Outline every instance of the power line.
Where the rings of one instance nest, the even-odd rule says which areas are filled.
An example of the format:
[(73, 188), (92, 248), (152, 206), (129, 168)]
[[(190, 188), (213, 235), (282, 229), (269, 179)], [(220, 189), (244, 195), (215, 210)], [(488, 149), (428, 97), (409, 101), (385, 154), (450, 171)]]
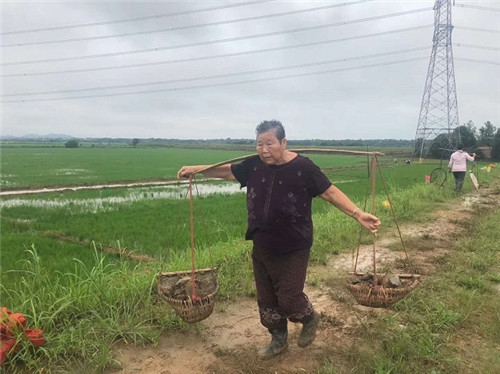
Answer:
[(69, 73), (78, 73), (96, 71), (143, 67), (148, 66), (196, 61), (211, 59), (233, 57), (251, 54), (269, 52), (281, 50), (307, 47), (334, 43), (387, 35), (403, 32), (419, 30), (429, 27), (433, 25), (426, 25), (421, 26), (392, 30), (383, 32), (367, 34), (357, 36), (313, 42), (285, 46), (254, 50), (232, 53), (188, 58), (135, 64), (90, 68), (83, 69), (63, 70), (43, 72), (10, 74), (0, 75), (0, 77), (11, 77), (30, 76)]
[(273, 14), (269, 14), (230, 20), (212, 22), (201, 24), (182, 26), (152, 30), (100, 36), (75, 38), (71, 39), (66, 39), (42, 41), (34, 42), (18, 43), (2, 45), (0, 47), (12, 47), (27, 46), (47, 44), (51, 44), (73, 42), (77, 42), (93, 40), (100, 40), (113, 38), (135, 36), (155, 33), (168, 32), (203, 27), (221, 25), (235, 23), (258, 20), (277, 17), (310, 12), (324, 10), (344, 6), (355, 5), (372, 1), (375, 0), (361, 0), (356, 2), (346, 3), (342, 3), (306, 9), (297, 10)]
[(402, 63), (428, 59), (428, 56), (424, 57), (419, 57), (401, 60), (391, 61), (381, 63), (377, 63), (348, 68), (332, 69), (321, 71), (295, 74), (269, 78), (262, 78), (250, 80), (213, 84), (209, 84), (185, 87), (168, 88), (152, 90), (136, 91), (121, 93), (92, 95), (69, 97), (52, 98), (40, 99), (16, 100), (3, 101), (2, 103), (11, 103), (34, 102), (53, 101), (70, 100), (105, 97), (133, 95), (147, 93), (168, 92), (217, 87), (231, 86), (233, 85), (264, 82), (269, 81), (273, 81), (317, 75), (354, 70), (391, 65)]
[(453, 58), (456, 60), (468, 62), (481, 63), (495, 65), (500, 66), (500, 62), (494, 61), (482, 60), (465, 58), (455, 57)]
[(299, 64), (281, 67), (254, 70), (241, 72), (208, 76), (187, 78), (152, 82), (120, 85), (94, 87), (88, 88), (61, 90), (32, 92), (2, 95), (3, 97), (22, 96), (44, 95), (66, 93), (92, 91), (112, 89), (117, 89), (165, 84), (174, 83), (189, 82), (199, 80), (224, 78), (250, 74), (263, 73), (300, 68), (316, 66), (334, 63), (346, 62), (390, 55), (406, 53), (428, 49), (431, 47), (425, 46), (423, 47), (418, 47), (402, 50), (378, 53), (374, 54), (326, 60), (317, 62)]
[(500, 8), (496, 8), (480, 6), (475, 5), (459, 4), (455, 4), (455, 6), (465, 8), (466, 8), (489, 11), (500, 12)]
[(481, 49), (487, 50), (500, 51), (500, 48), (496, 47), (484, 46), (470, 44), (458, 43), (453, 43), (453, 46), (470, 48)]
[(469, 27), (458, 26), (454, 26), (454, 29), (468, 30), (471, 31), (485, 32), (492, 33), (500, 34), (500, 30), (485, 29)]
[(67, 61), (94, 58), (107, 57), (150, 52), (156, 52), (162, 50), (176, 49), (180, 48), (191, 47), (244, 40), (272, 36), (281, 35), (289, 33), (301, 32), (333, 27), (349, 24), (359, 23), (388, 18), (402, 16), (430, 10), (433, 8), (422, 8), (413, 10), (360, 19), (326, 24), (295, 29), (259, 34), (209, 41), (162, 47), (144, 49), (138, 50), (108, 53), (92, 55), (46, 59), (39, 60), (21, 61), (6, 63), (2, 63), (3, 66), (9, 66), (27, 64)]
[(0, 33), (0, 35), (9, 35), (13, 34), (60, 30), (75, 28), (78, 28), (111, 24), (123, 23), (162, 18), (182, 15), (198, 13), (210, 11), (219, 10), (256, 4), (270, 2), (275, 0), (261, 0), (259, 1), (255, 1), (240, 3), (208, 8), (171, 13), (125, 19), (110, 21), (98, 22), (82, 24), (70, 25), (51, 27), (32, 29), (13, 31), (6, 32)]

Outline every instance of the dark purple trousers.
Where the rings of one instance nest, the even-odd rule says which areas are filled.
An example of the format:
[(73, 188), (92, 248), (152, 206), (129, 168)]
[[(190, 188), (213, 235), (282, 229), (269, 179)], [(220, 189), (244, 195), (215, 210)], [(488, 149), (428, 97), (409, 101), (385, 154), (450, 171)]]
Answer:
[(310, 251), (309, 249), (283, 254), (275, 254), (270, 251), (254, 245), (252, 254), (253, 268), (257, 292), (258, 303), (261, 323), (270, 330), (287, 330), (287, 321), (306, 323), (312, 320), (314, 310), (306, 294), (303, 292)]

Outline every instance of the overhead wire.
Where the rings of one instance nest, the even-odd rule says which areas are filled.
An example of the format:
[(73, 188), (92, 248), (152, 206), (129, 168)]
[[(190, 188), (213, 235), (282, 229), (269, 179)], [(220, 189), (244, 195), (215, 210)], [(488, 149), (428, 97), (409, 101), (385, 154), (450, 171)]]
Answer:
[(166, 88), (150, 90), (136, 91), (118, 93), (102, 94), (67, 97), (49, 98), (12, 100), (2, 101), (2, 103), (14, 103), (37, 102), (56, 101), (82, 99), (105, 97), (133, 95), (151, 93), (164, 92), (183, 91), (187, 90), (229, 86), (244, 84), (272, 81), (324, 74), (362, 69), (391, 65), (408, 62), (412, 62), (425, 59), (428, 59), (428, 55), (424, 57), (418, 57), (400, 60), (382, 62), (359, 66), (325, 70), (321, 71), (294, 74), (276, 77), (260, 78), (248, 80), (222, 83), (208, 84), (184, 87)]
[(496, 61), (492, 61), (476, 59), (464, 58), (458, 57), (454, 57), (454, 60), (469, 62), (480, 63), (489, 64), (493, 65), (500, 66), (500, 62)]
[(422, 29), (431, 27), (434, 25), (425, 25), (420, 26), (391, 30), (383, 32), (374, 33), (342, 38), (325, 40), (321, 41), (297, 44), (286, 46), (274, 47), (262, 49), (238, 52), (207, 56), (193, 57), (180, 59), (123, 65), (116, 65), (104, 67), (96, 67), (83, 69), (63, 70), (41, 72), (9, 74), (0, 75), (0, 77), (10, 77), (31, 76), (57, 74), (74, 73), (78, 73), (95, 71), (112, 70), (128, 68), (133, 68), (158, 65), (189, 62), (196, 61), (240, 56), (259, 53), (264, 53), (288, 49), (301, 48), (341, 42), (381, 36)]
[(302, 9), (279, 13), (248, 17), (230, 20), (218, 21), (200, 24), (181, 26), (176, 26), (176, 27), (134, 32), (118, 34), (87, 37), (68, 39), (51, 40), (43, 41), (18, 43), (1, 45), (0, 46), (4, 48), (9, 47), (14, 47), (61, 43), (76, 42), (95, 40), (99, 40), (122, 37), (126, 37), (156, 33), (169, 32), (196, 28), (221, 25), (258, 20), (304, 13), (323, 10), (345, 6), (355, 5), (372, 1), (375, 0), (360, 0), (355, 2), (345, 3), (338, 3), (314, 8)]
[[(315, 66), (331, 63), (352, 61), (400, 53), (406, 53), (418, 50), (427, 49), (431, 47), (418, 47), (405, 50), (380, 53), (376, 54), (359, 56), (273, 68), (201, 77), (196, 77), (163, 81), (102, 87), (96, 87), (67, 90), (35, 92), (4, 95), (4, 97), (11, 96), (22, 96), (45, 95), (64, 93), (126, 88), (173, 83), (187, 82), (206, 79), (227, 78), (247, 74), (261, 73), (306, 67)], [(165, 88), (161, 89), (113, 93), (66, 97), (2, 101), (8, 103), (42, 101), (55, 101), (102, 97), (132, 95), (147, 93), (177, 91), (202, 88), (217, 87), (293, 78), (375, 67), (420, 60), (429, 57), (418, 57), (404, 60), (390, 61), (353, 67), (287, 75), (276, 77), (261, 78), (241, 81), (199, 85), (186, 87)], [(295, 45), (240, 52), (220, 55), (199, 57), (157, 62), (96, 68), (49, 72), (34, 73), (30, 75), (38, 75), (116, 69), (171, 63), (234, 56), (255, 53), (259, 53), (290, 48), (297, 48), (369, 37), (430, 27), (430, 25), (389, 31), (339, 39), (299, 44)], [(317, 29), (392, 17), (430, 10), (432, 8), (424, 8), (355, 20), (262, 34), (204, 42), (150, 49), (137, 51), (119, 52), (118, 55), (153, 50), (181, 48), (188, 46), (203, 45), (229, 41), (248, 39)], [(59, 61), (117, 55), (115, 52), (110, 54), (92, 55), (87, 56), (33, 61), (6, 63), (2, 65), (13, 65), (29, 63)], [(500, 48), (459, 43), (454, 43), (454, 46), (495, 50)], [(457, 60), (498, 65), (500, 64), (494, 61), (467, 59), (456, 57)], [(494, 30), (477, 29), (462, 27), (460, 28), (483, 32), (500, 33)], [(241, 22), (249, 19), (241, 19), (221, 22)], [(183, 27), (200, 27), (212, 24), (185, 26)], [(2, 76), (19, 76), (27, 74), (11, 74)], [(275, 15), (260, 16), (267, 18)], [(250, 3), (259, 3), (265, 1), (258, 1)], [(370, 1), (366, 0), (357, 3)], [(279, 14), (283, 15), (289, 12)]]
[(166, 50), (200, 46), (221, 43), (231, 42), (273, 36), (321, 29), (345, 25), (365, 22), (382, 19), (402, 16), (432, 10), (432, 8), (420, 8), (412, 10), (394, 13), (347, 21), (338, 22), (287, 30), (243, 36), (202, 42), (190, 43), (170, 46), (150, 48), (137, 50), (117, 52), (89, 55), (69, 57), (65, 57), (37, 60), (19, 61), (3, 63), (0, 65), (7, 66), (12, 66), (26, 64), (30, 64), (78, 60), (94, 58), (118, 56), (141, 53), (154, 52), (162, 50)]
[(251, 74), (264, 73), (315, 66), (336, 63), (346, 62), (371, 58), (412, 52), (424, 50), (429, 50), (431, 46), (424, 46), (422, 47), (416, 47), (408, 49), (358, 56), (333, 59), (309, 63), (298, 64), (280, 67), (253, 70), (234, 73), (221, 74), (208, 76), (185, 78), (151, 82), (142, 83), (107, 86), (73, 89), (48, 91), (28, 92), (12, 94), (2, 95), (3, 97), (22, 96), (47, 95), (53, 94), (79, 92), (113, 89), (118, 89), (136, 87), (167, 84), (172, 83), (191, 82), (191, 81), (211, 79), (224, 78)]
[(260, 0), (256, 1), (252, 1), (207, 8), (183, 11), (173, 13), (161, 14), (117, 20), (111, 21), (96, 22), (81, 24), (58, 26), (32, 29), (9, 31), (0, 33), (0, 35), (8, 35), (24, 33), (41, 32), (46, 31), (65, 30), (70, 29), (113, 24), (133, 22), (154, 19), (183, 15), (192, 14), (225, 9), (270, 2), (274, 1), (276, 0)]
[(454, 4), (454, 6), (465, 8), (480, 10), (498, 12), (500, 12), (500, 8), (496, 8), (480, 6), (475, 5), (463, 4)]
[(499, 47), (495, 47), (476, 45), (472, 44), (460, 43), (453, 43), (452, 42), (453, 46), (462, 47), (472, 48), (479, 49), (496, 51), (500, 51), (500, 49)]
[(454, 29), (465, 30), (483, 32), (500, 34), (500, 30), (485, 29), (479, 28), (468, 27), (460, 26), (454, 26)]

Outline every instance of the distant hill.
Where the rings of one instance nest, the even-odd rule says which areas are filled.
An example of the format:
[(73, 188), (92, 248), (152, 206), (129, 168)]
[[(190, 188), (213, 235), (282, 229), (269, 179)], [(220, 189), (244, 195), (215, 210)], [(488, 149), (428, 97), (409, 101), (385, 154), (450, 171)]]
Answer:
[(69, 135), (63, 134), (48, 134), (44, 135), (34, 134), (26, 134), (28, 135), (18, 136), (11, 136), (7, 135), (0, 137), (4, 140), (58, 140), (64, 140), (77, 139), (74, 137)]

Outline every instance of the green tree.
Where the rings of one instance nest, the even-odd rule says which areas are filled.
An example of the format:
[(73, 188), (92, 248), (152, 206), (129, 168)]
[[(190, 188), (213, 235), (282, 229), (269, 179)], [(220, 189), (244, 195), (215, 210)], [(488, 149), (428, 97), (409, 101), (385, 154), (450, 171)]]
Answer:
[(65, 145), (66, 148), (78, 148), (79, 146), (79, 142), (76, 140), (70, 140), (66, 142)]
[(476, 127), (473, 121), (471, 120), (470, 120), (465, 124), (464, 124), (470, 132), (471, 133), (477, 138), (477, 134)]
[(486, 121), (488, 122), (485, 122), (484, 126), (479, 129), (479, 144), (482, 145), (486, 146), (491, 147), (494, 141), (496, 128), (490, 121)]
[(494, 138), (492, 146), (491, 154), (491, 158), (496, 161), (500, 161), (500, 129), (498, 129)]
[(134, 138), (132, 141), (131, 145), (135, 147), (139, 144), (140, 140), (137, 138)]
[(451, 152), (449, 149), (450, 149), (450, 142), (447, 134), (439, 134), (434, 140), (430, 146), (428, 154), (430, 157), (439, 159), (442, 157), (447, 158)]
[(475, 148), (477, 141), (475, 134), (472, 131), (467, 125), (463, 125), (454, 129), (452, 135), (452, 140), (454, 145), (462, 144), (465, 149)]

